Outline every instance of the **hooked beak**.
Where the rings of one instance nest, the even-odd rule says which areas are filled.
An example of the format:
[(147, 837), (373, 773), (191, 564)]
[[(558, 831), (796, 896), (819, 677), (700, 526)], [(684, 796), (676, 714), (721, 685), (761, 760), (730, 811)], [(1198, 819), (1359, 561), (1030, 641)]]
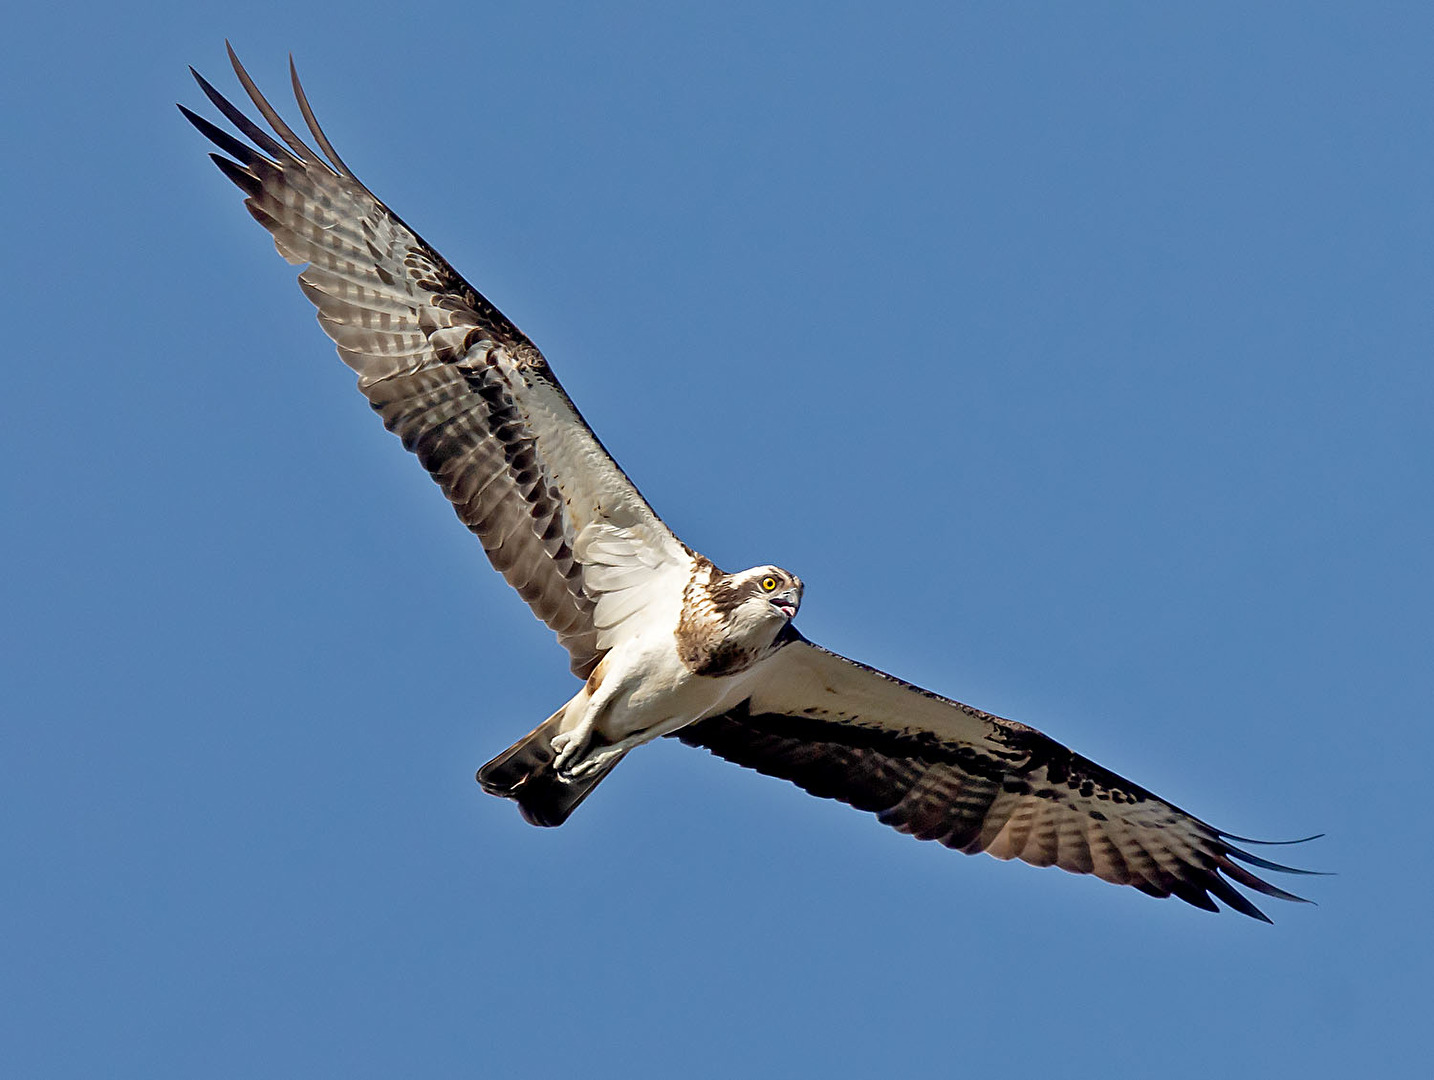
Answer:
[(769, 598), (769, 603), (778, 610), (789, 620), (795, 615), (798, 609), (801, 594), (794, 588), (788, 589)]

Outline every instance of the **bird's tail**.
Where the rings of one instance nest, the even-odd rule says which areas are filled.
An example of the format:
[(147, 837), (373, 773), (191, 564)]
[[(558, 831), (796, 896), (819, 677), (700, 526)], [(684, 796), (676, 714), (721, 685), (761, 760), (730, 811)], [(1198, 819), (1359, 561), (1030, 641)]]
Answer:
[(566, 706), (484, 766), (477, 772), (477, 779), (486, 793), (515, 800), (525, 820), (534, 825), (552, 827), (562, 825), (576, 808), (621, 759), (617, 758), (597, 772), (576, 780), (567, 780), (560, 777), (553, 765), (556, 755), (552, 745), (553, 737), (558, 734)]

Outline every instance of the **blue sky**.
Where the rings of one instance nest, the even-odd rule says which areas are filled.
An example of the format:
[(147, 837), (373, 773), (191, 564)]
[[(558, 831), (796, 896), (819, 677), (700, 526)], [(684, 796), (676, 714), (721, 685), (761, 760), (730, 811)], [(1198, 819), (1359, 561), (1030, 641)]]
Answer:
[[(1421, 790), (1430, 758), (1434, 153), (1427, 5), (911, 5), (898, 12), (843, 5), (486, 5), (397, 15), (391, 5), (256, 3), (219, 17), (183, 4), (12, 15), (3, 54), (8, 334), (1, 535), (0, 910), (0, 1066), (7, 1075), (65, 1077), (990, 1075), (1413, 1075), (1424, 1058), (1431, 964), (1429, 814)], [(808, 583), (799, 625), (812, 639), (979, 707), (1023, 720), (1226, 829), (1272, 839), (1328, 832), (1290, 859), (1339, 875), (1296, 883), (1319, 907), (1268, 903), (1273, 928), (1074, 877), (916, 844), (860, 814), (666, 741), (633, 755), (562, 830), (536, 830), (473, 784), (472, 771), (573, 692), (563, 652), (500, 580), (418, 467), (374, 419), (270, 244), (172, 104), (201, 105), (188, 63), (228, 91), (224, 37), (280, 102), (291, 48), (326, 130), (357, 173), (535, 339), (606, 444), (680, 536), (725, 566), (780, 562)]]

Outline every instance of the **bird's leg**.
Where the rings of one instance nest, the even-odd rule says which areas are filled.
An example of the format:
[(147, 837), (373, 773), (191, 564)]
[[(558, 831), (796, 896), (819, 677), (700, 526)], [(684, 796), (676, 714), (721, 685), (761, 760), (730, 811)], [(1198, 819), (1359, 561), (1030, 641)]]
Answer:
[(604, 685), (597, 682), (596, 675), (567, 708), (570, 716), (576, 707), (580, 712), (580, 717), (575, 725), (553, 737), (552, 746), (555, 753), (554, 768), (560, 778), (566, 780), (576, 777), (575, 769), (590, 745), (599, 720), (603, 717), (616, 694), (617, 686), (610, 684)]
[(609, 745), (602, 747), (569, 767), (564, 775), (574, 780), (578, 780), (605, 767), (634, 748), (685, 725), (688, 721), (684, 719), (673, 719), (629, 735)]

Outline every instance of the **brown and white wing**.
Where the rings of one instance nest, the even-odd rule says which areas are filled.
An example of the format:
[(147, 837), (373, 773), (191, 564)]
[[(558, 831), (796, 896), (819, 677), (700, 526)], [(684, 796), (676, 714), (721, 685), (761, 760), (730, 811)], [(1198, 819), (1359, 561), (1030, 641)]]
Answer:
[(293, 264), (306, 263), (299, 283), (372, 406), (432, 475), (500, 572), (568, 649), (575, 674), (588, 675), (626, 619), (656, 595), (681, 595), (691, 555), (658, 518), (581, 418), (534, 344), (360, 182), (335, 152), (314, 118), (291, 62), (294, 96), (323, 158), (292, 131), (257, 89), (231, 49), (233, 68), (272, 136), (194, 72), (206, 96), (249, 142), (244, 142), (182, 107), (185, 116), (225, 153), (210, 155), (227, 177), (245, 192), (248, 211), (270, 232), (281, 255)]
[(906, 833), (960, 850), (1086, 873), (1160, 897), (1175, 896), (1200, 908), (1218, 910), (1212, 895), (1243, 914), (1269, 921), (1231, 882), (1272, 897), (1301, 900), (1259, 878), (1232, 860), (1268, 869), (1300, 873), (1237, 849), (1227, 835), (1031, 728), (932, 694), (797, 637), (764, 663), (753, 694), (735, 709), (682, 728), (674, 736), (739, 764), (793, 782), (810, 793), (875, 813), (880, 821)]

